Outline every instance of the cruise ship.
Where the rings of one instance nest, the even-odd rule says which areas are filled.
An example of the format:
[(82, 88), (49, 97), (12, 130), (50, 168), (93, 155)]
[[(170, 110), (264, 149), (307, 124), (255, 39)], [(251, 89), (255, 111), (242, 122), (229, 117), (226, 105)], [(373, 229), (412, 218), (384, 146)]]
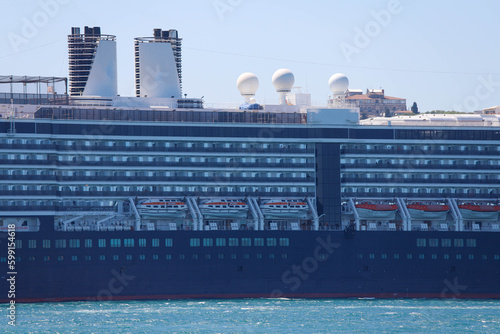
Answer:
[[(154, 29), (154, 36), (135, 39), (136, 71), (136, 97), (117, 96), (115, 35), (103, 35), (98, 27), (85, 29), (73, 28), (69, 37), (69, 94), (67, 78), (48, 77), (0, 76), (0, 88), (10, 87), (0, 94), (0, 274), (1, 302), (34, 302), (204, 298), (500, 298), (500, 115), (421, 115), (359, 120), (359, 108), (344, 101), (349, 79), (340, 73), (332, 76), (329, 83), (333, 96), (321, 107), (311, 106), (308, 94), (292, 92), (295, 78), (291, 70), (279, 69), (271, 76), (280, 104), (264, 106), (256, 101), (259, 80), (253, 73), (244, 73), (236, 80), (243, 102), (234, 108), (206, 108), (202, 99), (182, 97), (181, 39), (176, 30)], [(16, 92), (16, 85), (36, 85), (37, 93)]]

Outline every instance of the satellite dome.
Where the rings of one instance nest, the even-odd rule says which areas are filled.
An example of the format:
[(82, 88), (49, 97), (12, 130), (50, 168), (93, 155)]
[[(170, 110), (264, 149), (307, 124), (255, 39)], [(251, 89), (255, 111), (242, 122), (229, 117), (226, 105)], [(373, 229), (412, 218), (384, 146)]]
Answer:
[(290, 92), (293, 86), (295, 81), (293, 73), (290, 70), (286, 69), (279, 69), (273, 74), (272, 79), (273, 84), (277, 92)]
[(349, 86), (349, 81), (345, 74), (339, 73), (332, 75), (329, 80), (329, 86), (334, 95), (344, 95), (347, 90)]
[(237, 84), (238, 90), (239, 90), (241, 95), (247, 97), (254, 96), (259, 86), (259, 81), (256, 75), (252, 73), (247, 72), (240, 75), (237, 80)]

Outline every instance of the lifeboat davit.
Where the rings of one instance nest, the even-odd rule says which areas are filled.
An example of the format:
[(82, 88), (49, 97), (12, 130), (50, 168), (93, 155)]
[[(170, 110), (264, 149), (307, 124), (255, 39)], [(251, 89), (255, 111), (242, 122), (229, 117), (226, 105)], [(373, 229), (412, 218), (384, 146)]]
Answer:
[(500, 205), (479, 204), (469, 203), (459, 204), (458, 206), (463, 219), (468, 220), (474, 220), (478, 219), (487, 220), (498, 220), (498, 216), (500, 211)]
[(415, 219), (428, 220), (446, 220), (449, 209), (449, 205), (439, 204), (412, 203), (407, 205), (407, 208), (410, 214), (411, 218)]
[(188, 206), (183, 202), (178, 200), (172, 199), (144, 199), (146, 200), (141, 200), (137, 206), (138, 211), (141, 216), (148, 218), (184, 218), (186, 217)]
[(199, 206), (201, 213), (207, 218), (244, 218), (247, 216), (249, 207), (244, 201), (237, 199), (211, 199), (202, 202)]
[(387, 204), (365, 203), (360, 203), (355, 205), (357, 211), (361, 219), (383, 219), (394, 220), (398, 208), (396, 204)]
[(262, 212), (266, 218), (299, 218), (303, 219), (307, 218), (309, 209), (307, 203), (301, 200), (293, 200), (281, 199), (279, 200), (270, 200), (263, 203), (260, 206)]

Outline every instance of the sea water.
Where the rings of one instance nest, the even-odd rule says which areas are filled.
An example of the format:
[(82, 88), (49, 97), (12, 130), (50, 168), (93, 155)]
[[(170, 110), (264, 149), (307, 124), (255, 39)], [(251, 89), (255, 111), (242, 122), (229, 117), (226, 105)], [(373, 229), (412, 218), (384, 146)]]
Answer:
[(5, 315), (0, 322), (0, 331), (7, 333), (500, 333), (500, 300), (429, 300), (333, 299), (329, 300), (281, 299), (243, 299), (241, 300), (182, 300), (111, 302), (79, 302), (18, 304), (16, 310), (16, 325), (12, 326), (8, 324), (7, 305), (1, 305), (0, 309)]

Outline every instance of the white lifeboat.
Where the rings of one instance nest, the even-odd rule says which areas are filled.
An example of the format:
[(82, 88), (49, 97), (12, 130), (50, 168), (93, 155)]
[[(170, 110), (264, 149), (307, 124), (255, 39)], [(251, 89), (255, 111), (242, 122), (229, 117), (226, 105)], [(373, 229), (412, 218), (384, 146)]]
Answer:
[(474, 220), (478, 219), (487, 220), (494, 220), (494, 221), (498, 220), (500, 209), (500, 205), (495, 205), (480, 203), (465, 203), (458, 205), (458, 207), (462, 216), (464, 220)]
[(277, 200), (270, 200), (266, 201), (260, 205), (261, 210), (266, 218), (299, 218), (303, 219), (307, 218), (309, 208), (306, 202), (301, 200), (287, 199), (279, 199)]
[(431, 220), (446, 220), (449, 210), (449, 206), (444, 204), (427, 204), (418, 202), (414, 202), (407, 205), (408, 212), (409, 212), (412, 219)]
[(243, 200), (237, 199), (210, 199), (202, 201), (199, 205), (199, 209), (205, 218), (244, 218), (247, 216), (249, 207)]
[(140, 200), (137, 206), (138, 211), (141, 216), (151, 218), (185, 218), (187, 213), (188, 208), (185, 202), (175, 199), (164, 199), (156, 198), (154, 199), (148, 199)]
[(383, 219), (394, 220), (398, 208), (396, 204), (384, 204), (367, 202), (363, 202), (355, 205), (357, 211), (361, 219)]

